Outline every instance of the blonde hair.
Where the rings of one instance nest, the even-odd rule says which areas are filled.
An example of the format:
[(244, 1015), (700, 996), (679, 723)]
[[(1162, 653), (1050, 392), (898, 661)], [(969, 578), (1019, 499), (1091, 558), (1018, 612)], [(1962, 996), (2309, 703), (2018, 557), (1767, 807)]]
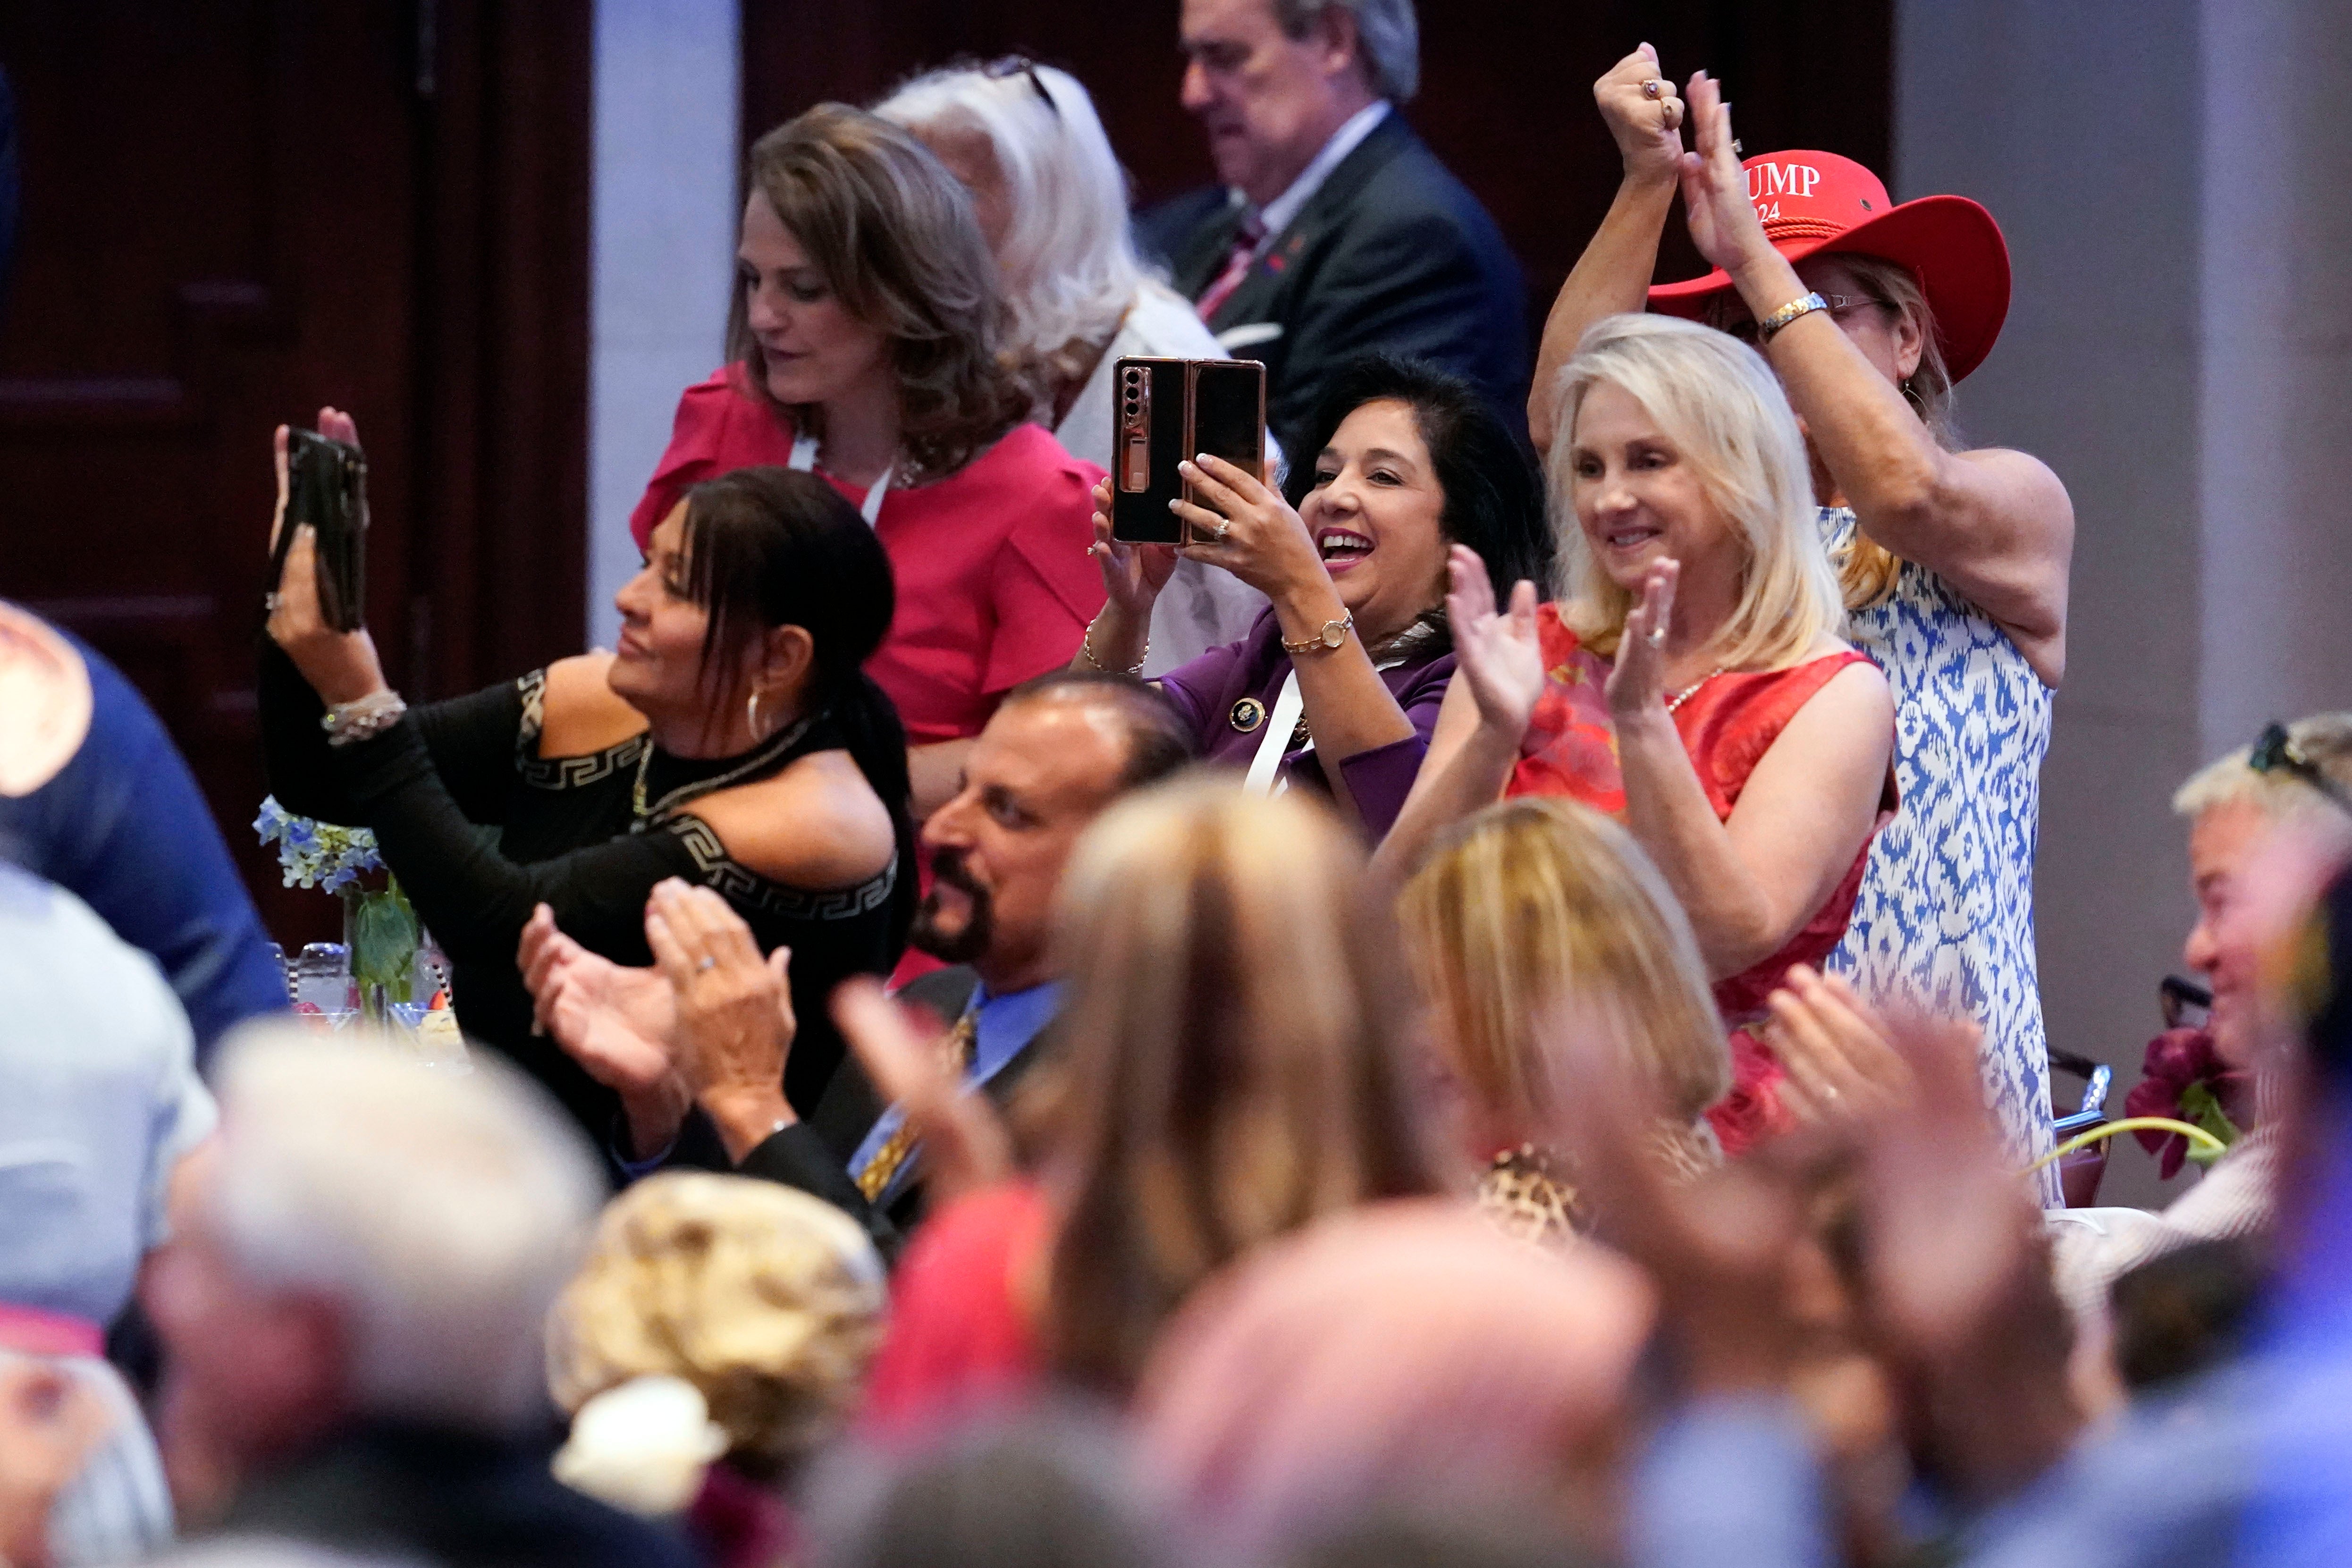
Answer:
[(1633, 599), (1601, 570), (1574, 516), (1575, 426), (1584, 401), (1597, 385), (1613, 385), (1639, 402), (1696, 471), (1708, 499), (1732, 524), (1743, 548), (1739, 603), (1709, 644), (1714, 660), (1732, 668), (1775, 668), (1795, 662), (1823, 635), (1842, 632), (1845, 620), (1839, 585), (1819, 534), (1810, 468), (1803, 439), (1778, 381), (1759, 353), (1722, 332), (1685, 320), (1652, 314), (1618, 314), (1594, 322), (1560, 374), (1557, 424), (1547, 470), (1559, 563), (1559, 596), (1562, 620), (1585, 645), (1604, 657), (1613, 653)]
[(1653, 1084), (1668, 1111), (1694, 1121), (1730, 1089), (1732, 1065), (1689, 920), (1652, 861), (1624, 828), (1571, 800), (1530, 795), (1492, 806), (1452, 828), (1402, 891), (1397, 913), (1417, 978), (1444, 1026), (1437, 1032), (1454, 1068), (1473, 1095), (1529, 1129), (1549, 1123), (1571, 1090), (1544, 1037), (1564, 1007), (1605, 1027), (1635, 1074)]
[(659, 1173), (627, 1189), (604, 1210), (586, 1261), (548, 1315), (547, 1378), (551, 1395), (567, 1413), (634, 1377), (668, 1374), (693, 1384), (730, 1441), (730, 1462), (758, 1479), (782, 1475), (838, 1431), (849, 1415), (882, 1333), (887, 1299), (885, 1267), (857, 1225), (822, 1199), (773, 1183), (704, 1173)]
[(1272, 1237), (1368, 1200), (1432, 1192), (1433, 1171), (1411, 1107), (1404, 1037), (1410, 1017), (1391, 933), (1365, 879), (1361, 846), (1328, 812), (1292, 795), (1247, 796), (1223, 775), (1192, 775), (1144, 793), (1108, 812), (1083, 838), (1066, 874), (1058, 914), (1058, 969), (1067, 979), (1060, 1027), (1068, 1057), (1067, 1099), (1047, 1162), (1068, 1184), (1066, 1213), (1052, 1260), (1049, 1341), (1059, 1369), (1099, 1388), (1126, 1389), (1168, 1312), (1209, 1272)]
[[(2259, 773), (2250, 765), (2252, 747), (2242, 747), (2200, 770), (2179, 789), (2171, 802), (2176, 815), (2192, 819), (2218, 807), (2240, 804), (2254, 805), (2273, 820), (2284, 820), (2317, 807), (2332, 809), (2326, 796), (2308, 781), (2284, 768)], [(2347, 791), (2352, 791), (2352, 711), (2310, 715), (2287, 726), (2289, 742), (2313, 766)]]
[(1001, 75), (978, 67), (952, 67), (917, 76), (898, 88), (873, 111), (920, 136), (929, 130), (983, 135), (1005, 184), (1011, 221), (995, 258), (1012, 316), (1012, 344), (1056, 376), (1075, 374), (1074, 348), (1091, 349), (1112, 334), (1144, 279), (1131, 239), (1125, 176), (1084, 86), (1061, 69), (1040, 64)]

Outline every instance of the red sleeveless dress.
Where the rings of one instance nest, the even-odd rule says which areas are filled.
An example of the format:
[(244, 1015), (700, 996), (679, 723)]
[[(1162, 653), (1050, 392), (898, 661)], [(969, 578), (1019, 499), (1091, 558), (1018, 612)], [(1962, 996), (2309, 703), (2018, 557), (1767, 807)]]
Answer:
[[(1549, 676), (1505, 795), (1563, 795), (1622, 821), (1625, 802), (1615, 738), (1603, 691), (1612, 664), (1585, 647), (1548, 603), (1538, 616), (1541, 647)], [(1791, 965), (1819, 965), (1843, 939), (1867, 860), (1868, 842), (1820, 910), (1780, 950), (1744, 972), (1714, 983), (1713, 995), (1731, 1037), (1734, 1089), (1707, 1114), (1727, 1152), (1734, 1155), (1793, 1124), (1777, 1092), (1785, 1069), (1748, 1027), (1765, 1016), (1764, 1002)], [(1718, 820), (1728, 819), (1755, 766), (1805, 703), (1847, 666), (1870, 661), (1860, 652), (1846, 650), (1780, 670), (1718, 674), (1700, 686), (1672, 717)], [(1895, 787), (1890, 770), (1877, 823), (1882, 826), (1895, 810)]]

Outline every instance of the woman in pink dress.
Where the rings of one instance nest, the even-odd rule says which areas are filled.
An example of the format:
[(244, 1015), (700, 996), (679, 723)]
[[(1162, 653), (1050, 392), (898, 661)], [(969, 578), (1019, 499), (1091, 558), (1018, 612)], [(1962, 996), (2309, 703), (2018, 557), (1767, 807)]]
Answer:
[(1048, 432), (1026, 422), (1030, 398), (1004, 354), (1007, 310), (969, 195), (931, 153), (898, 126), (841, 104), (820, 104), (763, 136), (751, 149), (727, 364), (681, 396), (671, 442), (631, 521), (641, 548), (693, 484), (741, 467), (767, 465), (815, 470), (859, 507), (892, 562), (898, 609), (889, 635), (866, 668), (896, 704), (907, 732), (917, 819), (951, 795), (965, 751), (1005, 691), (1021, 681), (1067, 664), (1105, 594), (1091, 558), (1091, 488), (1103, 470), (1067, 454)]
[(1520, 583), (1501, 613), (1477, 560), (1455, 551), (1451, 610), (1459, 662), (1423, 773), (1381, 855), (1392, 873), (1406, 870), (1435, 828), (1507, 795), (1562, 794), (1623, 820), (1685, 907), (1732, 1039), (1736, 1088), (1709, 1115), (1729, 1153), (1786, 1126), (1775, 1061), (1748, 1029), (1790, 964), (1817, 963), (1843, 936), (1872, 834), (1892, 809), (1893, 706), (1883, 675), (1839, 637), (1844, 621), (1835, 577), (1814, 527), (1802, 436), (1769, 369), (1754, 351), (1713, 330), (1658, 316), (1616, 316), (1596, 323), (1562, 374), (1560, 430), (1549, 464), (1562, 574), (1556, 600), (1538, 606), (1535, 584)]

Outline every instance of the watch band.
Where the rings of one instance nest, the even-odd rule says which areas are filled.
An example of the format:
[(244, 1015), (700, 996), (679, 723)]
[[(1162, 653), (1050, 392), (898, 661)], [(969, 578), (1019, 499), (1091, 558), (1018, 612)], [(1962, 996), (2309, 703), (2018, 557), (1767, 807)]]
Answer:
[(1351, 611), (1339, 618), (1325, 622), (1318, 633), (1297, 642), (1281, 640), (1281, 646), (1286, 652), (1295, 656), (1310, 653), (1336, 651), (1344, 642), (1354, 624)]

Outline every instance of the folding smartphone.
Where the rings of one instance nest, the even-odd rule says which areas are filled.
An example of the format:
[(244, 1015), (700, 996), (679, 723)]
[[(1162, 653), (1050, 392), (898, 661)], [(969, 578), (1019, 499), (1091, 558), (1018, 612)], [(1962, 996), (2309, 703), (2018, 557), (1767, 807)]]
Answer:
[(1258, 475), (1264, 471), (1265, 367), (1258, 362), (1131, 357), (1118, 360), (1114, 367), (1118, 417), (1115, 421), (1112, 533), (1120, 542), (1177, 545), (1191, 542), (1188, 528), (1168, 505), (1174, 498), (1206, 506), (1177, 471), (1178, 462), (1206, 451)]
[(321, 616), (327, 625), (344, 632), (359, 629), (363, 623), (365, 591), (365, 536), (368, 525), (364, 458), (358, 447), (321, 437), (311, 430), (289, 431), (288, 458), (288, 499), (283, 525), (271, 562), (269, 586), (274, 591), (282, 576), (285, 559), (298, 527), (307, 523), (316, 530), (316, 574)]

